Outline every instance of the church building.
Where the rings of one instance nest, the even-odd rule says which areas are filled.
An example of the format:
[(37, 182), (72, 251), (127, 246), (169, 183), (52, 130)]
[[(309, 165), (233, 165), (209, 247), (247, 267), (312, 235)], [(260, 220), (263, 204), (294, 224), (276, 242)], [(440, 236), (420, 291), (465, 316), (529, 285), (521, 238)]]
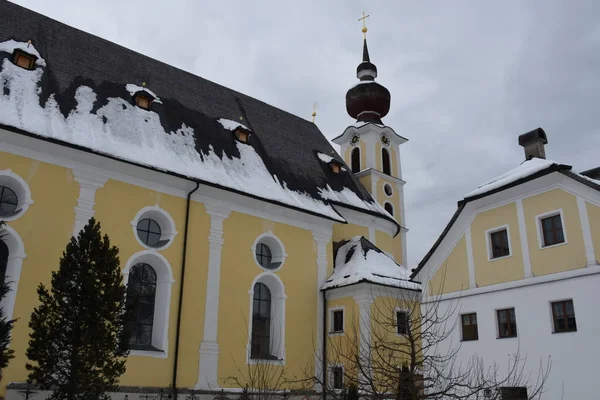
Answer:
[(56, 21), (4, 0), (0, 0), (0, 219), (7, 223), (0, 247), (0, 271), (12, 290), (0, 304), (10, 318), (17, 318), (10, 346), (16, 352), (0, 380), (0, 395), (16, 400), (25, 387), (30, 314), (39, 303), (36, 289), (40, 282), (47, 286), (67, 244), (93, 216), (119, 251), (124, 282), (129, 289), (128, 302), (142, 291), (146, 294), (131, 321), (130, 356), (115, 399), (158, 398), (160, 392), (176, 388), (181, 399), (194, 393), (240, 392), (246, 370), (263, 365), (286, 370), (289, 376), (302, 376), (308, 364), (323, 384), (336, 388), (343, 386), (343, 366), (329, 361), (324, 348), (328, 336), (345, 332), (358, 320), (361, 347), (369, 342), (371, 310), (380, 297), (420, 291), (420, 284), (412, 279), (406, 266), (406, 228), (400, 146), (408, 140), (383, 123), (391, 103), (391, 93), (376, 81), (377, 67), (371, 62), (365, 38), (355, 86), (345, 95), (350, 125), (333, 141), (342, 148), (339, 155), (315, 124), (253, 98)]

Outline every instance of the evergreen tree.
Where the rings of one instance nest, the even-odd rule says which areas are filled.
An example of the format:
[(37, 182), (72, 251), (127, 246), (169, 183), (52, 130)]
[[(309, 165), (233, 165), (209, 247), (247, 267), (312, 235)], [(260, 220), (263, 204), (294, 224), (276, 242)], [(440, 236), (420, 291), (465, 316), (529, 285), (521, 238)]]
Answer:
[[(4, 369), (12, 358), (14, 358), (14, 350), (9, 349), (9, 345), (14, 324), (16, 320), (8, 320), (3, 308), (0, 308), (0, 370)], [(8, 283), (5, 279), (6, 269), (6, 265), (2, 265), (0, 269), (0, 301), (5, 298), (10, 289)], [(0, 221), (0, 242), (5, 234), (3, 229), (5, 224), (4, 221)], [(2, 248), (0, 249), (0, 264), (3, 264), (7, 260), (3, 260)], [(2, 242), (0, 246), (5, 246)]]
[(49, 399), (62, 400), (90, 400), (109, 399), (108, 391), (115, 391), (119, 377), (125, 372), (125, 362), (128, 354), (127, 345), (128, 334), (125, 328), (125, 288), (123, 284), (117, 248), (111, 246), (108, 236), (101, 237), (100, 226), (92, 217), (76, 238), (72, 237), (61, 259), (58, 271), (53, 271), (50, 291), (41, 283), (37, 290), (41, 304), (33, 311), (29, 325), (32, 330), (26, 355), (33, 364), (27, 364), (30, 382), (54, 391)]

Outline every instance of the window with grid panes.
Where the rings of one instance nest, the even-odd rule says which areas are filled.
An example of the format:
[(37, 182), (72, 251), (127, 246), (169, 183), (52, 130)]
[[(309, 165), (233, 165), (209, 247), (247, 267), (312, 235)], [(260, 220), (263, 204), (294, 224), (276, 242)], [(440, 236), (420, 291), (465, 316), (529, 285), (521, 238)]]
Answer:
[(501, 230), (490, 234), (491, 252), (491, 258), (493, 259), (503, 257), (510, 255), (510, 252), (508, 240), (508, 234), (506, 229)]
[(398, 311), (396, 312), (397, 332), (399, 334), (408, 334), (408, 327), (409, 329), (408, 323), (409, 325), (408, 313), (404, 311)]
[(497, 310), (498, 330), (498, 334), (499, 338), (516, 337), (517, 335), (517, 330), (515, 312), (514, 307), (509, 309)]
[(18, 198), (14, 190), (6, 186), (0, 185), (0, 217), (7, 217), (13, 215), (17, 211), (18, 203)]
[(271, 293), (268, 287), (264, 284), (259, 282), (255, 284), (253, 298), (252, 323), (251, 350), (251, 358), (256, 359), (276, 359), (270, 354), (271, 306)]
[(152, 349), (152, 337), (156, 290), (156, 274), (153, 268), (149, 264), (141, 263), (134, 266), (130, 271), (127, 286), (127, 297), (128, 323), (131, 334), (129, 343), (131, 349)]
[(463, 341), (467, 341), (478, 340), (478, 332), (477, 317), (476, 313), (471, 313), (469, 314), (464, 314), (461, 316)]
[(339, 366), (336, 366), (331, 369), (332, 374), (333, 388), (336, 389), (342, 389), (343, 387), (343, 368)]
[(332, 332), (336, 333), (338, 332), (342, 332), (344, 331), (343, 320), (343, 310), (335, 310), (332, 312), (333, 316), (333, 321)]
[(0, 242), (0, 285), (3, 285), (5, 282), (6, 271), (8, 262), (9, 252), (8, 246), (1, 239)]
[(544, 246), (549, 246), (562, 243), (564, 242), (564, 235), (561, 217), (559, 214), (553, 216), (541, 219), (541, 226), (543, 234), (543, 240)]
[(554, 332), (564, 332), (575, 331), (577, 330), (576, 323), (574, 308), (572, 300), (566, 300), (564, 301), (558, 301), (552, 303), (552, 309), (554, 324)]

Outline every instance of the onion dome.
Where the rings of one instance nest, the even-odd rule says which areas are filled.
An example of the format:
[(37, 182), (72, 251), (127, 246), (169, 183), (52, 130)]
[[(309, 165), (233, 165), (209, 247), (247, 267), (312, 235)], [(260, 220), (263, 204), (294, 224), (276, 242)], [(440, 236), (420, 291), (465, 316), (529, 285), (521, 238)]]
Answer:
[(346, 107), (349, 115), (359, 121), (381, 123), (381, 119), (389, 112), (391, 100), (391, 94), (385, 87), (375, 82), (377, 75), (377, 68), (370, 60), (366, 38), (364, 38), (363, 59), (357, 68), (357, 76), (360, 82), (349, 90), (346, 95)]

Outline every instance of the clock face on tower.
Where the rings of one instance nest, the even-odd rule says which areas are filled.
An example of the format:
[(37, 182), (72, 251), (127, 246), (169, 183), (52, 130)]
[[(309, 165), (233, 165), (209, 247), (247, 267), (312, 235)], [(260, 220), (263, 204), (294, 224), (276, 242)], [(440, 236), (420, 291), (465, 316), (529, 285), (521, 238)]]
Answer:
[(350, 139), (350, 145), (353, 147), (357, 146), (360, 140), (360, 136), (359, 133), (353, 133)]
[(389, 147), (390, 145), (390, 138), (388, 134), (386, 133), (382, 133), (380, 137), (381, 142), (385, 147)]

